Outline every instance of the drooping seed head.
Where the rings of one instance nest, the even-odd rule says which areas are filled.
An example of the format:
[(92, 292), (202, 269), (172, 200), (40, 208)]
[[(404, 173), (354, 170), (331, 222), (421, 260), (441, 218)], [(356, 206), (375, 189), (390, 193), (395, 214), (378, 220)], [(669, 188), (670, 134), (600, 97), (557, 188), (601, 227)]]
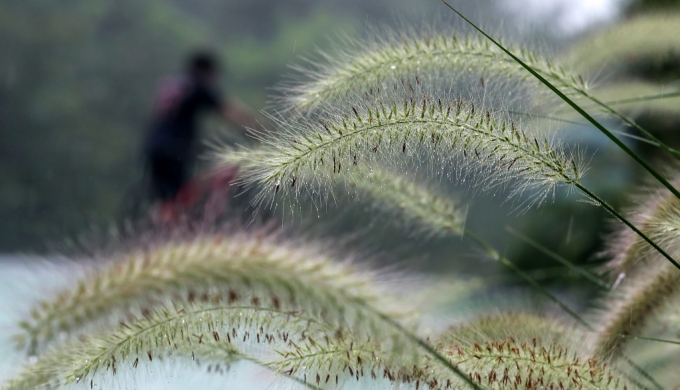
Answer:
[(437, 166), (436, 172), (448, 176), (459, 173), (472, 178), (485, 187), (494, 187), (511, 181), (516, 184), (513, 195), (529, 189), (541, 189), (535, 199), (542, 199), (559, 184), (577, 184), (585, 170), (579, 158), (553, 140), (533, 136), (519, 124), (504, 120), (495, 114), (467, 102), (419, 93), (414, 87), (414, 93), (397, 90), (397, 97), (389, 93), (372, 100), (361, 100), (352, 105), (329, 107), (319, 119), (311, 119), (302, 115), (277, 121), (277, 131), (259, 135), (264, 144), (258, 149), (224, 153), (223, 158), (227, 161), (235, 161), (241, 164), (245, 183), (260, 185), (263, 189), (256, 202), (270, 202), (278, 194), (298, 195), (303, 191), (315, 194), (328, 194), (334, 176), (355, 169), (367, 169), (378, 164), (389, 167), (396, 166), (406, 158), (426, 160), (429, 164)]
[[(278, 101), (287, 109), (294, 108), (306, 111), (312, 111), (327, 103), (347, 97), (352, 93), (360, 94), (381, 85), (390, 80), (438, 75), (448, 81), (453, 74), (465, 74), (474, 70), (479, 77), (487, 77), (528, 79), (529, 75), (524, 68), (484, 38), (464, 35), (456, 35), (454, 31), (427, 29), (421, 32), (405, 29), (397, 31), (383, 30), (373, 38), (350, 42), (349, 47), (329, 53), (322, 53), (318, 62), (311, 61), (311, 65), (296, 67), (297, 74), (279, 87), (282, 96)], [(505, 45), (536, 71), (567, 94), (578, 94), (588, 88), (582, 78), (569, 72), (545, 55), (521, 46)]]
[(56, 335), (65, 334), (73, 337), (87, 330), (124, 321), (131, 317), (140, 316), (158, 306), (173, 302), (237, 302), (257, 299), (258, 306), (302, 310), (337, 324), (343, 324), (360, 332), (364, 321), (371, 321), (371, 315), (363, 311), (363, 304), (375, 305), (396, 317), (402, 317), (391, 309), (404, 308), (404, 302), (387, 303), (392, 300), (382, 284), (377, 282), (377, 274), (360, 266), (347, 257), (336, 259), (326, 244), (302, 240), (287, 240), (254, 232), (233, 232), (226, 235), (201, 233), (186, 237), (175, 237), (171, 240), (117, 254), (106, 265), (83, 278), (73, 288), (65, 289), (37, 304), (32, 312), (32, 316), (21, 323), (26, 343), (33, 353), (38, 353), (55, 340)]

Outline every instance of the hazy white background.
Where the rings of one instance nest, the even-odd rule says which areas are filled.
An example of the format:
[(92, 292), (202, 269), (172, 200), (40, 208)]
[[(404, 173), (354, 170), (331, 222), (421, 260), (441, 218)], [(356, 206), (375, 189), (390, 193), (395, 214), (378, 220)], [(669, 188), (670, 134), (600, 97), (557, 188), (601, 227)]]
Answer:
[(554, 30), (549, 33), (572, 35), (583, 31), (594, 23), (611, 22), (617, 17), (620, 4), (623, 0), (505, 0), (499, 4), (505, 11), (515, 16), (521, 24), (525, 23), (529, 27), (535, 24), (546, 24), (556, 26)]

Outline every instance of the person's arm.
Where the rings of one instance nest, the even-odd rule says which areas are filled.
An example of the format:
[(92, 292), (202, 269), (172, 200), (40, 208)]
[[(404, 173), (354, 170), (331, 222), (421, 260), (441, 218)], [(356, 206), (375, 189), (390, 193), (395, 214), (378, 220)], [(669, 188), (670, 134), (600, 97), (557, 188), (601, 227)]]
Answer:
[(236, 98), (226, 98), (224, 100), (222, 112), (223, 116), (230, 122), (240, 127), (244, 132), (248, 129), (260, 129), (265, 125), (264, 118), (260, 115), (259, 115)]

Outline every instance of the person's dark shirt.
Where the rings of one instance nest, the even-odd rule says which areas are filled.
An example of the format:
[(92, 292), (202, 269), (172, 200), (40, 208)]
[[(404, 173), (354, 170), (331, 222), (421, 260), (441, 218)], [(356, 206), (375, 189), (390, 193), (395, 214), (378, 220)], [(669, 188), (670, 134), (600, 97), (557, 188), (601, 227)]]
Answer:
[(189, 160), (191, 156), (191, 151), (196, 140), (197, 117), (204, 111), (217, 110), (221, 107), (221, 99), (216, 91), (209, 87), (193, 80), (180, 80), (176, 87), (179, 91), (175, 93), (179, 96), (166, 98), (166, 100), (176, 100), (164, 105), (169, 106), (155, 111), (152, 128), (146, 143), (145, 148), (148, 154), (160, 154), (180, 160)]

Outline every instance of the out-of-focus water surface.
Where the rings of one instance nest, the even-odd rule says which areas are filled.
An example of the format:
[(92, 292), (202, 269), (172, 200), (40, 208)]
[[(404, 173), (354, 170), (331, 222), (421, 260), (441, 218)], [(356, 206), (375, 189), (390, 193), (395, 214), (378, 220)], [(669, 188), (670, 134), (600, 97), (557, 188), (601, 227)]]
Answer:
[[(0, 384), (12, 377), (28, 360), (28, 356), (16, 350), (12, 338), (18, 331), (17, 322), (25, 316), (32, 303), (41, 297), (49, 296), (50, 292), (66, 284), (81, 273), (80, 268), (57, 259), (40, 259), (29, 257), (0, 255)], [(289, 388), (296, 385), (285, 378), (277, 376), (248, 362), (237, 363), (221, 374), (208, 374), (206, 366), (196, 366), (185, 361), (170, 364), (165, 362), (141, 366), (133, 373), (118, 374), (114, 379), (107, 375), (99, 379), (98, 388), (160, 390), (201, 389), (258, 389)], [(73, 386), (79, 388), (89, 388), (89, 384)]]

